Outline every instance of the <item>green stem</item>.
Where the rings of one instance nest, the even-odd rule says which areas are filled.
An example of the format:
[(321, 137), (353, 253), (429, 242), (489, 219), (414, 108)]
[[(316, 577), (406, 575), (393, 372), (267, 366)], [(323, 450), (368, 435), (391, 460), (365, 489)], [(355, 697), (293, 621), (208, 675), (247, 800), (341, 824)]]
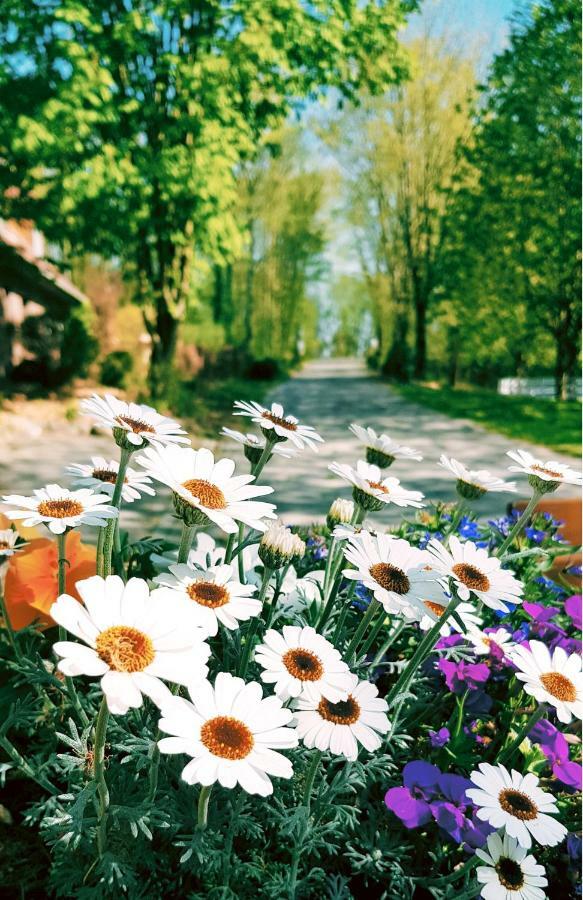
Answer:
[[(112, 573), (112, 559), (115, 531), (119, 516), (108, 521), (105, 530), (102, 555), (102, 572), (104, 578)], [(126, 473), (132, 450), (122, 448), (121, 450), (119, 466), (112, 498), (111, 505), (119, 511), (121, 506), (122, 494)]]
[(521, 531), (527, 525), (536, 506), (542, 497), (542, 493), (535, 490), (531, 498), (523, 512), (506, 538), (500, 546), (493, 554), (497, 557), (502, 557), (505, 552), (512, 544)]
[(359, 624), (355, 633), (345, 652), (345, 657), (349, 666), (354, 663), (356, 656), (356, 649), (361, 639), (368, 629), (379, 607), (382, 609), (380, 602), (374, 598), (371, 598), (369, 605)]
[(36, 773), (30, 765), (6, 736), (2, 735), (0, 738), (0, 744), (17, 768), (18, 768), (28, 777), (33, 780), (45, 790), (54, 796), (62, 792), (50, 782), (51, 781), (42, 775)]
[[(249, 630), (246, 636), (245, 647), (240, 669), (239, 676), (245, 678), (247, 670), (250, 660), (256, 634), (260, 618), (260, 614), (252, 619)], [(265, 567), (263, 573), (262, 581), (259, 593), (257, 598), (262, 604), (265, 599), (270, 580), (274, 571)]]
[(283, 583), (291, 565), (290, 562), (279, 571), (277, 576), (272, 599), (267, 611), (266, 622), (266, 631), (271, 625), (276, 609), (277, 604)]
[(406, 692), (416, 674), (419, 667), (431, 652), (440, 635), (441, 628), (460, 602), (459, 596), (455, 595), (441, 617), (437, 620), (421, 641), (410, 660), (386, 698), (389, 708), (393, 704), (400, 694)]
[(157, 743), (162, 733), (158, 730), (150, 756), (149, 788), (146, 803), (151, 806), (154, 802), (157, 793), (160, 759), (161, 754)]
[(105, 777), (105, 744), (109, 712), (105, 695), (101, 703), (95, 726), (94, 747), (94, 776), (97, 792), (97, 802), (96, 806), (97, 818), (97, 832), (96, 836), (98, 855), (102, 857), (106, 846), (107, 828), (107, 819), (109, 804), (109, 794)]
[[(243, 557), (243, 553), (242, 552), (237, 555), (238, 570), (238, 574), (239, 580), (241, 584), (246, 584), (246, 576)], [(238, 532), (238, 545), (244, 542), (244, 529), (245, 527), (243, 523), (240, 522)]]
[(244, 791), (240, 788), (236, 801), (232, 806), (230, 819), (225, 841), (223, 852), (222, 881), (223, 886), (228, 888), (230, 884), (231, 858), (235, 829), (238, 823), (245, 796)]
[(96, 554), (96, 574), (102, 577), (104, 576), (103, 569), (103, 550), (106, 527), (104, 526), (98, 528), (98, 536)]
[(474, 868), (478, 865), (482, 864), (480, 858), (474, 855), (462, 865), (447, 876), (428, 879), (426, 875), (414, 877), (412, 881), (422, 881), (424, 885), (431, 886), (435, 885), (440, 887), (451, 883), (457, 881), (459, 877), (467, 875)]
[(235, 534), (230, 534), (227, 540), (225, 551), (225, 564), (230, 564), (233, 556), (234, 545), (235, 539)]
[(370, 668), (373, 668), (378, 665), (387, 652), (388, 650), (400, 635), (405, 627), (406, 623), (405, 620), (401, 620), (389, 635), (384, 644), (383, 644), (370, 664)]
[(519, 731), (513, 740), (500, 754), (496, 762), (499, 764), (503, 764), (510, 760), (522, 742), (538, 721), (545, 715), (546, 709), (545, 704), (539, 704)]
[(339, 616), (332, 640), (333, 644), (336, 648), (341, 636), (343, 627), (351, 605), (352, 600), (356, 587), (356, 581), (352, 581), (348, 589), (344, 604)]
[(302, 800), (302, 805), (305, 806), (307, 811), (305, 820), (294, 849), (290, 870), (289, 883), (289, 896), (290, 900), (294, 900), (296, 893), (296, 888), (300, 857), (308, 830), (311, 804), (312, 792), (315, 779), (322, 757), (322, 751), (314, 751), (314, 755), (311, 763), (307, 771)]
[(464, 708), (469, 691), (467, 689), (461, 697), (456, 697), (457, 711), (456, 723), (453, 732), (453, 741), (458, 738), (462, 728)]
[[(58, 567), (58, 596), (66, 592), (66, 569), (69, 563), (66, 557), (66, 532), (57, 535)], [(66, 676), (65, 681), (68, 697), (83, 725), (85, 728), (89, 723), (89, 719), (80, 702), (73, 680), (70, 676)], [(59, 637), (59, 641), (66, 641), (68, 637), (67, 631), (64, 627), (59, 625), (58, 629)]]
[(185, 564), (188, 562), (188, 558), (195, 534), (197, 529), (197, 525), (188, 525), (183, 522), (180, 542), (178, 550), (178, 556), (177, 560), (179, 564)]
[(256, 478), (257, 478), (271, 457), (274, 445), (278, 442), (274, 438), (266, 437), (266, 444), (260, 457), (256, 464), (251, 467), (251, 474)]
[(207, 828), (208, 820), (208, 814), (209, 802), (212, 789), (212, 785), (207, 786), (202, 786), (199, 796), (198, 809), (197, 830), (202, 831)]
[(0, 576), (0, 611), (4, 622), (4, 626), (7, 633), (13, 651), (17, 660), (21, 660), (22, 656), (16, 640), (13, 628), (8, 614), (4, 596), (2, 580)]
[(365, 657), (369, 650), (373, 645), (378, 635), (386, 624), (387, 614), (383, 607), (376, 621), (370, 630), (369, 634), (355, 653), (356, 659), (361, 659)]

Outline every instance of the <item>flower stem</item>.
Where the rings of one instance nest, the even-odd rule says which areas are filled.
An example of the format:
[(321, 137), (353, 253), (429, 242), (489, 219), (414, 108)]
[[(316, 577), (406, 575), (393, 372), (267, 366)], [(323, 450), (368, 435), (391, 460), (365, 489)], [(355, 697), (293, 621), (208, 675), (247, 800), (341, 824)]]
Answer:
[(539, 704), (529, 717), (527, 721), (522, 727), (512, 742), (505, 748), (501, 752), (497, 760), (497, 764), (502, 764), (510, 760), (522, 742), (537, 722), (545, 715), (546, 709), (545, 704)]
[(97, 792), (97, 802), (96, 806), (97, 818), (97, 835), (96, 835), (98, 855), (102, 857), (105, 849), (106, 841), (107, 819), (109, 804), (109, 794), (105, 777), (105, 742), (109, 712), (105, 695), (101, 703), (95, 726), (94, 749), (94, 776)]
[(151, 806), (154, 802), (157, 793), (160, 758), (161, 754), (158, 745), (158, 741), (160, 737), (160, 732), (158, 731), (150, 756), (149, 788), (146, 803)]
[(32, 767), (19, 752), (9, 739), (4, 735), (0, 735), (0, 745), (12, 760), (16, 767), (20, 769), (25, 775), (36, 782), (45, 790), (54, 796), (60, 793), (60, 790), (51, 783), (49, 779), (40, 774), (36, 773)]
[(0, 578), (0, 612), (2, 616), (4, 627), (7, 633), (10, 644), (17, 660), (22, 660), (22, 655), (18, 646), (8, 613), (4, 596), (3, 585), (1, 577)]
[[(240, 669), (239, 676), (244, 678), (249, 664), (260, 617), (260, 614), (252, 619), (249, 630), (246, 636), (245, 647)], [(267, 590), (274, 570), (264, 567), (262, 582), (257, 599), (262, 603), (265, 599)]]
[[(104, 578), (112, 573), (112, 560), (114, 540), (116, 525), (119, 527), (118, 520), (119, 516), (108, 520), (107, 524), (104, 528), (105, 532), (103, 541), (102, 558), (102, 574)], [(122, 494), (127, 469), (132, 451), (124, 448), (121, 449), (119, 466), (112, 498), (111, 505), (119, 511), (121, 506)]]
[(197, 830), (202, 831), (206, 829), (208, 824), (208, 812), (210, 796), (212, 789), (212, 785), (202, 786), (199, 796), (198, 809)]
[(315, 779), (322, 757), (322, 751), (315, 751), (310, 765), (307, 771), (302, 800), (302, 805), (306, 807), (306, 815), (303, 826), (299, 834), (294, 849), (290, 870), (288, 895), (290, 900), (294, 900), (296, 893), (296, 888), (300, 857), (309, 827), (309, 823), (312, 792)]
[(498, 557), (502, 557), (507, 549), (510, 547), (516, 538), (528, 523), (535, 508), (542, 496), (540, 492), (535, 490), (531, 498), (523, 512), (500, 547), (494, 552), (494, 556)]
[(180, 542), (178, 552), (178, 558), (177, 560), (179, 564), (187, 564), (188, 558), (197, 527), (196, 525), (188, 525), (183, 522)]
[(406, 623), (403, 618), (392, 631), (385, 642), (379, 650), (370, 665), (371, 669), (378, 665), (391, 646), (400, 635), (405, 627)]
[(461, 600), (455, 593), (453, 598), (441, 617), (437, 620), (421, 641), (410, 660), (386, 698), (389, 708), (402, 693), (406, 692), (416, 674), (418, 669), (433, 649), (440, 635), (441, 628), (455, 609)]
[(371, 598), (369, 605), (359, 624), (353, 637), (345, 652), (345, 657), (349, 666), (354, 663), (356, 656), (356, 649), (361, 639), (369, 627), (379, 607), (382, 607), (379, 601), (374, 598)]
[(380, 613), (378, 616), (376, 621), (371, 629), (370, 628), (369, 634), (355, 653), (357, 659), (365, 657), (369, 650), (373, 645), (377, 637), (385, 625), (387, 617), (385, 610), (382, 607)]
[[(66, 569), (69, 564), (66, 554), (66, 532), (57, 535), (58, 573), (58, 596), (66, 592)], [(79, 700), (73, 680), (70, 676), (65, 676), (65, 683), (68, 696), (84, 727), (89, 724), (89, 719)], [(67, 631), (63, 626), (59, 625), (58, 630), (60, 641), (67, 641)]]
[(231, 859), (235, 829), (238, 823), (245, 796), (244, 791), (240, 788), (236, 801), (232, 806), (230, 819), (223, 850), (222, 881), (223, 886), (228, 888), (230, 883)]

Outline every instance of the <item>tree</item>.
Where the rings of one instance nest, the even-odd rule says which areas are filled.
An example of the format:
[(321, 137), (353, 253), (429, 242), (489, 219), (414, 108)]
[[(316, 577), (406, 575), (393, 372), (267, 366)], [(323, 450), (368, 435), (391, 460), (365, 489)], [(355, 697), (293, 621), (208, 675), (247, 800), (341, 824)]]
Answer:
[(436, 253), (439, 246), (446, 191), (456, 170), (456, 141), (469, 131), (469, 95), (474, 82), (473, 68), (466, 58), (449, 49), (445, 41), (425, 36), (410, 45), (411, 75), (409, 80), (391, 89), (382, 97), (364, 97), (360, 108), (349, 111), (340, 125), (331, 127), (328, 139), (337, 152), (346, 177), (348, 220), (355, 226), (361, 262), (373, 296), (384, 370), (395, 377), (406, 378), (408, 373), (408, 337), (411, 319), (414, 327), (414, 376), (421, 377), (425, 374), (427, 357), (426, 337), (428, 310), (435, 284)]
[(331, 0), (144, 0), (128, 3), (115, 0), (15, 0), (0, 9), (0, 74), (1, 186), (20, 188), (19, 196), (5, 201), (4, 215), (33, 218), (51, 239), (60, 241), (77, 254), (92, 252), (121, 260), (134, 282), (152, 343), (151, 388), (160, 393), (172, 361), (178, 326), (191, 290), (191, 275), (195, 253), (221, 263), (240, 249), (236, 174), (242, 164), (253, 157), (264, 131), (278, 127), (299, 100), (332, 85), (350, 99), (363, 84), (374, 92), (401, 78), (404, 66), (397, 42), (397, 30), (407, 12), (415, 8), (417, 0), (387, 0), (341, 3)]
[[(581, 277), (580, 272), (581, 171), (580, 4), (575, 0), (546, 0), (515, 19), (508, 48), (495, 58), (477, 110), (472, 138), (463, 149), (465, 171), (450, 198), (446, 220), (446, 234), (441, 261), (441, 294), (455, 309), (455, 328), (469, 336), (473, 355), (478, 344), (490, 344), (502, 321), (514, 355), (509, 368), (518, 372), (528, 356), (530, 366), (544, 364), (550, 335), (554, 344), (556, 396), (566, 398), (568, 381), (575, 374), (580, 344)], [(475, 310), (479, 310), (486, 330), (476, 329)]]

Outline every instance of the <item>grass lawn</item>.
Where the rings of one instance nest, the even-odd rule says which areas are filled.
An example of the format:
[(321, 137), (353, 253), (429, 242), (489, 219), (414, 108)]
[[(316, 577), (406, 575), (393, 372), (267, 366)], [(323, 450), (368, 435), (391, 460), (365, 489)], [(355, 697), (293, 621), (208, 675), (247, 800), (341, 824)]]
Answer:
[(506, 435), (515, 439), (540, 444), (562, 453), (578, 457), (581, 451), (581, 404), (577, 401), (556, 401), (531, 397), (503, 396), (489, 390), (478, 388), (461, 388), (453, 390), (445, 387), (435, 388), (420, 384), (408, 385), (393, 384), (394, 389), (407, 399), (453, 417), (473, 420), (489, 430)]

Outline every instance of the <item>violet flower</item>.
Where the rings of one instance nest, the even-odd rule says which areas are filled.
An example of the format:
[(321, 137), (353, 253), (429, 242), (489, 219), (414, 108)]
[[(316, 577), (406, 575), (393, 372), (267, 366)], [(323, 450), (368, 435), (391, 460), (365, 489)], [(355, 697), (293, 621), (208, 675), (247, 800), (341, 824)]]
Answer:
[(566, 613), (571, 620), (575, 628), (578, 630), (582, 630), (582, 598), (581, 594), (576, 594), (566, 598), (564, 608)]
[(443, 727), (437, 731), (430, 730), (428, 733), (429, 742), (434, 749), (440, 749), (448, 743), (450, 739), (450, 733), (447, 727)]
[(442, 659), (438, 661), (437, 668), (441, 671), (445, 678), (446, 684), (449, 690), (458, 695), (465, 694), (466, 690), (473, 691), (477, 690), (488, 680), (490, 673), (489, 667), (484, 663), (469, 663), (464, 661), (456, 662)]
[(569, 746), (563, 733), (558, 730), (550, 721), (542, 718), (529, 733), (529, 738), (540, 746), (551, 765), (553, 774), (557, 780), (566, 786), (574, 790), (582, 790), (582, 768), (580, 764), (570, 761), (569, 756)]

